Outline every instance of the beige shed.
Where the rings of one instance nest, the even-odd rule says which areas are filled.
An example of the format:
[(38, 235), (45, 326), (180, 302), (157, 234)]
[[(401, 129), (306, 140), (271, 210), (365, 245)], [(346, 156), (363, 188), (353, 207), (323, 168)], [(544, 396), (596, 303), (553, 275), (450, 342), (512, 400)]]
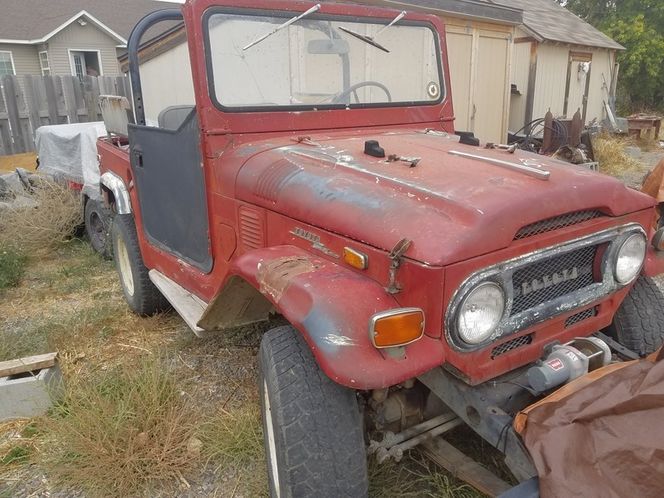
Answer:
[(502, 143), (506, 140), (510, 103), (510, 91), (513, 42), (515, 31), (523, 21), (521, 9), (477, 0), (366, 0), (362, 3), (381, 5), (398, 9), (414, 9), (439, 15), (445, 23), (456, 130), (471, 131), (483, 141)]
[(607, 118), (606, 105), (614, 100), (619, 67), (616, 61), (616, 53), (625, 48), (552, 0), (496, 0), (502, 4), (523, 10), (523, 25), (516, 29), (511, 70), (511, 97), (509, 117), (509, 129), (515, 132), (526, 123), (543, 116), (550, 109), (555, 117), (571, 118), (578, 109), (587, 124), (593, 121), (601, 122)]

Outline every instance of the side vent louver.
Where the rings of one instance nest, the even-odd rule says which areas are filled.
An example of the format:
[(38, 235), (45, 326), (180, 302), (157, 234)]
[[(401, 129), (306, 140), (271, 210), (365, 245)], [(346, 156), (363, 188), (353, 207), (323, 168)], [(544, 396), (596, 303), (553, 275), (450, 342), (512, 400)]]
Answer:
[(263, 218), (260, 212), (254, 209), (245, 206), (241, 206), (238, 213), (239, 223), (239, 235), (241, 247), (245, 250), (259, 248), (265, 246), (264, 235), (264, 227)]

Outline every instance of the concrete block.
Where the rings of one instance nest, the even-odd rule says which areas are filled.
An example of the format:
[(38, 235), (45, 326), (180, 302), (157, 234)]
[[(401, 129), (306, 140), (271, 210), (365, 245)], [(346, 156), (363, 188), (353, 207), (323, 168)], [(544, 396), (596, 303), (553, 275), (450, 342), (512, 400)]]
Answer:
[(52, 404), (62, 394), (62, 375), (57, 364), (49, 368), (45, 368), (37, 371), (18, 374), (0, 378), (0, 421), (16, 418), (27, 418), (42, 415), (50, 408)]

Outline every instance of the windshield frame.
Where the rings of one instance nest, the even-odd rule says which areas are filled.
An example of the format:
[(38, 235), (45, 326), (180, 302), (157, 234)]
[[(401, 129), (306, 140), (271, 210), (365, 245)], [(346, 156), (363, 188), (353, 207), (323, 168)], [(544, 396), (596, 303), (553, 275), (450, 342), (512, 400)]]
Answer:
[[(216, 14), (224, 14), (281, 18), (288, 20), (299, 13), (291, 10), (275, 10), (260, 8), (246, 8), (215, 6), (207, 9), (202, 17), (202, 23), (205, 64), (207, 75), (207, 87), (210, 100), (217, 109), (229, 113), (271, 112), (292, 112), (338, 110), (420, 107), (431, 107), (438, 106), (446, 100), (448, 91), (444, 71), (444, 60), (442, 56), (440, 35), (436, 27), (430, 21), (401, 19), (397, 25), (425, 27), (431, 31), (435, 48), (440, 91), (437, 99), (424, 101), (387, 102), (373, 103), (340, 103), (289, 105), (229, 106), (225, 106), (218, 100), (215, 89), (214, 73), (211, 54), (212, 50), (209, 33), (211, 17)], [(388, 25), (391, 19), (381, 17), (344, 15), (315, 12), (307, 16), (306, 20), (336, 21), (371, 24)]]

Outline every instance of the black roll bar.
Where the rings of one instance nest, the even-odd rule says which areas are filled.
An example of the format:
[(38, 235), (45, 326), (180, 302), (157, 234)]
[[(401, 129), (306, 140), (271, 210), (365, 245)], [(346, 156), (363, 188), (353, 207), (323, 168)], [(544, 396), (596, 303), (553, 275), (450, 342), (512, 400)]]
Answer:
[(128, 50), (129, 72), (130, 82), (132, 91), (134, 115), (136, 124), (141, 125), (146, 125), (145, 118), (139, 69), (139, 58), (138, 54), (141, 39), (147, 30), (158, 22), (167, 21), (183, 21), (183, 16), (181, 10), (177, 9), (163, 9), (148, 14), (137, 23), (130, 34), (127, 46)]

